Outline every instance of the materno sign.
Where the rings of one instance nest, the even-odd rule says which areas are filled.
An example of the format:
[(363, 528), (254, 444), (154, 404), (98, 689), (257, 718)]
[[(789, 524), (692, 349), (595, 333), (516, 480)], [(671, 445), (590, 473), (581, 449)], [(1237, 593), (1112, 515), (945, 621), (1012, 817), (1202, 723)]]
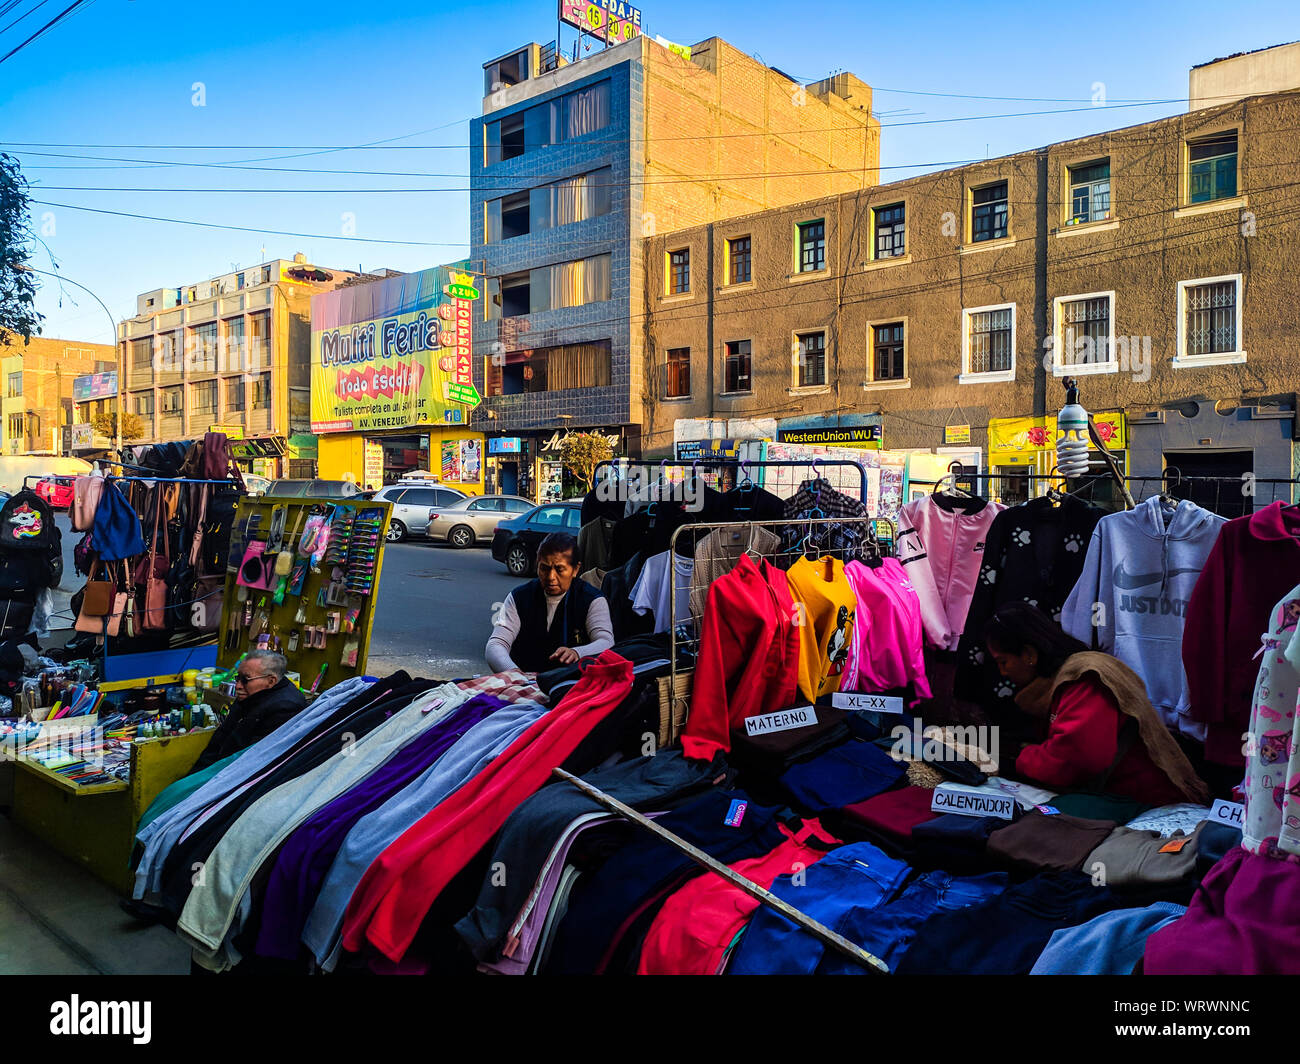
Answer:
[(782, 711), (745, 718), (746, 734), (751, 737), (810, 726), (817, 723), (815, 708), (810, 705)]

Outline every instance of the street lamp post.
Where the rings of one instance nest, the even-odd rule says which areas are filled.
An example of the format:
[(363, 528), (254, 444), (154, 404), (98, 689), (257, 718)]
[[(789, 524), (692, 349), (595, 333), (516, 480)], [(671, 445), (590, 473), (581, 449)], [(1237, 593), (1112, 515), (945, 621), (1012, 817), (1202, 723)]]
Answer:
[(25, 264), (18, 264), (16, 268), (21, 271), (52, 277), (64, 283), (70, 284), (90, 295), (103, 309), (109, 320), (115, 354), (115, 366), (117, 381), (117, 407), (115, 447), (119, 460), (122, 452), (122, 430), (123, 410), (122, 391), (123, 377), (117, 328), (117, 324), (108, 308), (96, 294), (85, 286), (58, 273), (37, 269)]

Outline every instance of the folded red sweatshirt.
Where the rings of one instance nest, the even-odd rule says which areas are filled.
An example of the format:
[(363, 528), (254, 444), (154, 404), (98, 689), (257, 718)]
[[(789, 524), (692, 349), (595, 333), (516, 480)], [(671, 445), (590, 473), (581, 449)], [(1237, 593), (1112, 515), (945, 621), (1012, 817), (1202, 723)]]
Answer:
[(1188, 683), (1189, 703), (1187, 717), (1207, 724), (1205, 747), (1207, 760), (1238, 767), (1244, 764), (1243, 735), (1248, 731), (1253, 693), (1260, 663), (1255, 657), (1263, 635), (1269, 631), (1271, 610), (1285, 590), (1300, 583), (1300, 509), (1286, 508), (1278, 501), (1253, 514), (1224, 523), (1188, 603), (1181, 654)]
[(367, 870), (350, 901), (343, 928), (343, 948), (358, 953), (366, 940), (391, 960), (400, 960), (411, 944), (426, 913), (447, 884), (495, 834), (518, 805), (548, 781), (554, 768), (560, 766), (592, 729), (623, 701), (632, 689), (633, 664), (609, 649), (584, 666), (580, 679), (566, 697), (472, 779), (431, 810), (380, 854)]
[(685, 756), (709, 760), (718, 752), (730, 751), (730, 731), (749, 717), (792, 707), (796, 702), (799, 654), (799, 629), (794, 623), (794, 609), (785, 572), (765, 562), (756, 564), (749, 555), (742, 555), (735, 568), (712, 583), (708, 594), (690, 700), (690, 711), (681, 742)]

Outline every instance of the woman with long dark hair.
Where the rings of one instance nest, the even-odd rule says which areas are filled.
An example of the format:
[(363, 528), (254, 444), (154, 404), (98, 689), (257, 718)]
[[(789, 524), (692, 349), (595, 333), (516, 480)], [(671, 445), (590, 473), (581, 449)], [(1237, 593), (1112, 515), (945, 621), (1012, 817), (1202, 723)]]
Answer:
[(1026, 603), (1009, 603), (997, 611), (985, 627), (985, 643), (1002, 676), (1019, 687), (1015, 702), (1029, 715), (1048, 719), (1045, 740), (1023, 747), (1014, 757), (1014, 774), (1059, 791), (1073, 789), (1105, 792), (1157, 805), (1188, 801), (1207, 802), (1208, 791), (1152, 706), (1141, 679), (1122, 662), (1108, 654), (1090, 651), (1085, 644), (1063, 632), (1045, 613)]

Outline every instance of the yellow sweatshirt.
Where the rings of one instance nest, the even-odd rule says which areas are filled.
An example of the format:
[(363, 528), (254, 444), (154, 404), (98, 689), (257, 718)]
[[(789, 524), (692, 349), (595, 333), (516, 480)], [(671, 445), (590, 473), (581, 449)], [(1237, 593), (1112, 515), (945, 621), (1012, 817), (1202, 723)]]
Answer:
[(844, 574), (844, 563), (830, 555), (814, 561), (803, 557), (793, 564), (787, 574), (791, 596), (794, 603), (800, 642), (798, 686), (802, 695), (812, 701), (825, 694), (838, 691), (846, 657), (852, 640), (856, 601), (853, 591)]

